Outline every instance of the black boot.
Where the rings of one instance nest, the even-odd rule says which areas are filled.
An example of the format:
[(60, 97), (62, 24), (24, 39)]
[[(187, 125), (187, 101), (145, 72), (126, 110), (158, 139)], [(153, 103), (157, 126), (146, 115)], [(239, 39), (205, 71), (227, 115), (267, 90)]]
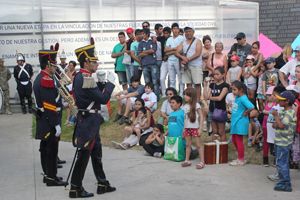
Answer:
[(60, 160), (59, 156), (58, 158), (57, 156), (57, 163), (60, 164), (65, 164), (67, 162), (64, 160)]
[(63, 168), (63, 166), (59, 164), (57, 164), (57, 168)]
[(117, 114), (114, 120), (113, 121), (113, 122), (117, 122), (118, 120), (122, 118), (123, 115), (121, 115)]
[(263, 157), (263, 164), (265, 167), (269, 167), (269, 164), (268, 157)]
[[(47, 177), (44, 176), (43, 181), (43, 183), (47, 183)], [(60, 180), (63, 180), (63, 178), (61, 177), (56, 177)]]
[(83, 198), (92, 197), (95, 195), (92, 193), (90, 193), (86, 191), (85, 190), (82, 186), (80, 187), (78, 187), (72, 184), (71, 187), (69, 194), (69, 197), (72, 198)]
[(47, 186), (65, 186), (66, 184), (67, 183), (61, 180), (57, 177), (53, 178), (46, 177), (47, 182), (46, 183)]
[(25, 104), (25, 100), (23, 96), (22, 99), (20, 96), (20, 101), (23, 114), (26, 114), (27, 112)]
[(125, 121), (125, 120), (129, 120), (129, 117), (122, 116), (124, 117), (121, 118), (121, 122), (120, 120), (119, 125), (123, 125)]
[(98, 182), (97, 194), (103, 194), (107, 192), (111, 192), (116, 191), (116, 188), (111, 186), (109, 182), (109, 181), (106, 180), (105, 182)]
[(28, 102), (28, 112), (31, 113), (32, 113), (32, 100), (31, 96), (27, 96)]

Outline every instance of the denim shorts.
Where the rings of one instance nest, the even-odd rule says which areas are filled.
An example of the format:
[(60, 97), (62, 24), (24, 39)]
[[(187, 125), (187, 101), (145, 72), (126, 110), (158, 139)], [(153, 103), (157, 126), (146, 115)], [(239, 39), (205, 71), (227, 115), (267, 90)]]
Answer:
[(116, 72), (118, 76), (120, 86), (121, 85), (123, 85), (127, 84), (127, 80), (126, 73), (125, 71), (118, 71)]
[(212, 118), (213, 112), (211, 111), (209, 111), (208, 116), (208, 122), (213, 122), (222, 123), (226, 123), (228, 120), (227, 114), (226, 112), (226, 117), (225, 121), (217, 121)]

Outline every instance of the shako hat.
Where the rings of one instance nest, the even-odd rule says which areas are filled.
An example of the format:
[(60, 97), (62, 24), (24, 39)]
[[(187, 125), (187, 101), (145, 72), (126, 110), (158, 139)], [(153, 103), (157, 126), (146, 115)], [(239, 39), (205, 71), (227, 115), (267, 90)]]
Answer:
[(79, 63), (86, 61), (98, 61), (98, 57), (96, 56), (96, 52), (94, 44), (95, 43), (93, 38), (92, 36), (90, 40), (91, 44), (83, 47), (77, 48), (75, 51), (76, 56)]

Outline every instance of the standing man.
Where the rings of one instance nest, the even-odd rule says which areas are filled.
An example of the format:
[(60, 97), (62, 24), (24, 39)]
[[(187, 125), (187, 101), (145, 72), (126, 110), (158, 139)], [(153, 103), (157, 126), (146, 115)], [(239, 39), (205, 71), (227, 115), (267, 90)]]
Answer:
[[(130, 56), (131, 56), (131, 51), (130, 50), (131, 44), (137, 39), (134, 36), (134, 30), (131, 28), (127, 28), (126, 30), (127, 36), (130, 38), (126, 41), (123, 53), (125, 57), (125, 53)], [(131, 57), (131, 62), (128, 66), (128, 64), (126, 64), (126, 69), (127, 83), (131, 86), (130, 78), (134, 75), (134, 67), (133, 62), (134, 64), (134, 59)]]
[(134, 61), (133, 65), (134, 67), (134, 71), (133, 75), (138, 75), (140, 80), (142, 73), (142, 62), (140, 57), (138, 57), (138, 47), (139, 43), (143, 40), (142, 30), (141, 29), (137, 29), (136, 28), (135, 33), (136, 40), (132, 43), (130, 48), (131, 52), (131, 59), (132, 57)]
[(122, 85), (123, 91), (125, 91), (128, 87), (127, 82), (126, 69), (126, 65), (122, 63), (124, 57), (123, 52), (125, 45), (125, 33), (123, 32), (119, 32), (118, 36), (119, 40), (120, 43), (116, 45), (115, 46), (112, 52), (111, 57), (116, 59), (115, 62), (115, 72), (117, 73), (119, 81), (119, 84)]
[(237, 43), (235, 43), (232, 45), (230, 50), (227, 56), (230, 60), (231, 56), (238, 56), (239, 58), (239, 66), (242, 67), (244, 66), (245, 60), (248, 54), (252, 54), (252, 49), (251, 45), (246, 42), (246, 37), (245, 33), (241, 32), (239, 32), (234, 39), (238, 40), (237, 41)]
[(177, 46), (185, 39), (183, 36), (179, 35), (179, 27), (178, 23), (173, 23), (171, 27), (172, 33), (173, 33), (173, 37), (170, 37), (167, 41), (165, 49), (165, 52), (168, 56), (168, 69), (170, 81), (170, 87), (175, 88), (176, 88), (176, 73), (178, 78), (179, 84), (179, 94), (182, 98), (183, 96), (183, 91), (182, 76), (179, 69), (179, 60), (175, 55), (176, 49), (177, 51)]
[(59, 65), (63, 68), (61, 69), (67, 70), (68, 64), (67, 62), (66, 64), (66, 56), (64, 51), (63, 49), (60, 57), (60, 59), (61, 63)]
[[(197, 91), (197, 102), (200, 102), (201, 88), (201, 84), (203, 81), (202, 54), (202, 44), (200, 39), (196, 39), (194, 36), (195, 30), (193, 26), (188, 26), (184, 28), (185, 36), (186, 39), (182, 42), (181, 42), (176, 51), (175, 56), (183, 60), (181, 62), (185, 69), (183, 74), (182, 75), (182, 82), (187, 84), (187, 87), (192, 87), (193, 82), (195, 84), (195, 88)], [(182, 50), (184, 55), (179, 54)]]
[[(78, 109), (77, 121), (73, 137), (73, 145), (79, 149), (77, 158), (72, 175), (71, 182), (71, 189), (69, 193), (69, 198), (85, 198), (94, 196), (93, 193), (86, 192), (82, 185), (82, 183), (87, 165), (91, 156), (93, 169), (97, 182), (98, 187), (97, 190), (97, 194), (102, 194), (106, 192), (111, 192), (116, 190), (116, 188), (110, 186), (110, 184), (106, 178), (103, 168), (102, 161), (102, 148), (99, 131), (101, 122), (100, 107), (101, 104), (107, 104), (115, 87), (113, 83), (115, 78), (112, 72), (108, 72), (107, 77), (107, 82), (104, 86), (105, 87), (102, 94), (101, 82), (96, 83), (92, 75), (98, 69), (98, 57), (95, 57), (95, 50), (94, 41), (92, 37), (91, 41), (91, 45), (79, 48), (75, 50), (80, 67), (80, 71), (75, 75), (74, 82), (74, 86), (75, 99)], [(104, 73), (100, 71), (97, 75), (99, 81), (102, 81)]]
[(156, 95), (158, 100), (160, 98), (159, 93), (159, 88), (157, 80), (159, 79), (158, 74), (158, 69), (156, 57), (157, 44), (153, 42), (152, 38), (150, 38), (150, 31), (148, 28), (144, 28), (143, 31), (143, 40), (139, 43), (138, 50), (138, 56), (142, 58), (142, 65), (145, 82), (145, 83), (152, 82), (154, 85), (154, 92)]
[(57, 177), (57, 162), (58, 146), (58, 142), (60, 138), (61, 130), (61, 119), (58, 112), (59, 102), (58, 100), (60, 95), (55, 87), (53, 76), (55, 72), (57, 50), (40, 50), (39, 53), (41, 71), (36, 78), (34, 82), (33, 88), (35, 96), (36, 104), (39, 111), (34, 113), (36, 117), (36, 134), (35, 139), (41, 140), (39, 149), (40, 153), (41, 163), (42, 169), (44, 173), (44, 182), (48, 186), (64, 186), (65, 182), (61, 181), (62, 178)]
[(19, 95), (21, 106), (23, 113), (24, 114), (28, 113), (27, 112), (25, 104), (25, 97), (27, 98), (28, 102), (28, 110), (30, 114), (31, 112), (32, 104), (32, 100), (31, 96), (32, 92), (32, 85), (31, 78), (33, 75), (33, 70), (31, 65), (26, 63), (24, 55), (20, 53), (17, 53), (17, 61), (18, 65), (14, 67), (14, 77), (17, 83), (17, 90)]
[(5, 114), (9, 115), (13, 115), (12, 114), (9, 110), (9, 101), (10, 97), (9, 86), (8, 81), (9, 81), (11, 77), (11, 73), (9, 69), (8, 68), (4, 66), (4, 59), (0, 59), (0, 88), (2, 89), (4, 97), (4, 104)]
[[(162, 52), (161, 54), (162, 45), (160, 41), (155, 42), (157, 43), (157, 48), (156, 55), (159, 72), (158, 70), (158, 82), (160, 82), (160, 70), (162, 63)], [(155, 29), (156, 38), (160, 37), (161, 35), (162, 37), (163, 30), (163, 26), (160, 24), (155, 24), (154, 30)], [(163, 91), (162, 93), (164, 93)]]

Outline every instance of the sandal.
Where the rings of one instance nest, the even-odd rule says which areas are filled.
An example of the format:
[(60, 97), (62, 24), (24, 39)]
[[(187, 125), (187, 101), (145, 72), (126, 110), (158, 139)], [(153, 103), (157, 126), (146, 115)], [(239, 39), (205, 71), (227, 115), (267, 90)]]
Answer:
[(182, 167), (186, 167), (191, 165), (191, 162), (187, 161), (184, 161), (181, 165)]
[(199, 169), (201, 169), (205, 167), (205, 164), (202, 162), (201, 162), (195, 166)]

